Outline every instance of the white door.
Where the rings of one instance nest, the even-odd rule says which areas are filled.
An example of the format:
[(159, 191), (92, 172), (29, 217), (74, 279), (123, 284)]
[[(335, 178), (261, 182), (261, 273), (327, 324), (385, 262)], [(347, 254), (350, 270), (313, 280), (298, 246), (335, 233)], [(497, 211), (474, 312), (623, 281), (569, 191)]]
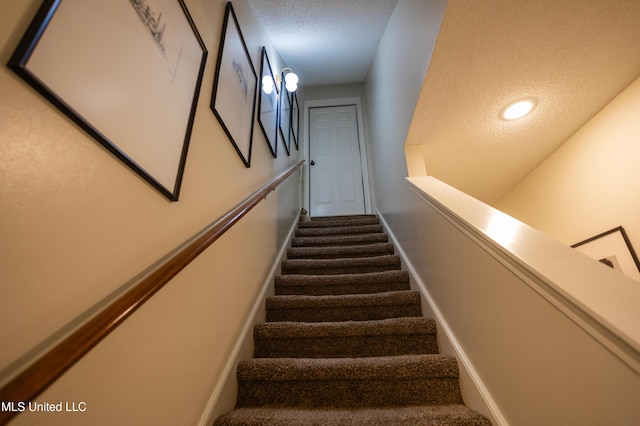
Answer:
[(309, 113), (310, 145), (309, 154), (310, 176), (309, 181), (310, 216), (327, 216), (365, 214), (365, 204), (361, 158), (356, 109), (355, 105), (310, 108)]

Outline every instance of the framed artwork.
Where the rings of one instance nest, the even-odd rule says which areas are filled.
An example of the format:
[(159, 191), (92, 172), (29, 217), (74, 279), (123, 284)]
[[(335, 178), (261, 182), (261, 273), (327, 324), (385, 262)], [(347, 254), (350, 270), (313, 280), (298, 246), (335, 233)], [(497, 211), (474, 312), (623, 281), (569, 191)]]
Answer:
[(207, 53), (205, 46), (183, 1), (179, 0), (133, 0), (116, 2), (99, 0), (45, 0), (8, 63), (9, 67), (75, 123), (147, 182), (173, 202), (178, 199)]
[(281, 139), (283, 143), (288, 156), (292, 150), (290, 149), (291, 143), (291, 96), (285, 87), (284, 72), (281, 76), (280, 98), (279, 107), (279, 127)]
[(622, 226), (620, 226), (575, 244), (571, 246), (579, 251), (624, 274), (632, 278), (640, 281), (640, 263), (628, 237)]
[(261, 82), (268, 81), (262, 84), (259, 91), (258, 100), (259, 109), (258, 120), (259, 124), (266, 139), (270, 151), (274, 158), (277, 158), (278, 124), (278, 90), (265, 47), (262, 47), (261, 64), (260, 77), (261, 75)]
[(213, 92), (211, 102), (211, 108), (239, 156), (246, 167), (250, 167), (252, 146), (254, 116), (255, 112), (258, 79), (232, 5), (229, 1), (226, 7), (217, 61)]
[(298, 137), (299, 123), (299, 108), (297, 96), (297, 91), (291, 94), (292, 103), (291, 101), (291, 129), (292, 131), (291, 136), (294, 142), (295, 146), (298, 151), (299, 147)]

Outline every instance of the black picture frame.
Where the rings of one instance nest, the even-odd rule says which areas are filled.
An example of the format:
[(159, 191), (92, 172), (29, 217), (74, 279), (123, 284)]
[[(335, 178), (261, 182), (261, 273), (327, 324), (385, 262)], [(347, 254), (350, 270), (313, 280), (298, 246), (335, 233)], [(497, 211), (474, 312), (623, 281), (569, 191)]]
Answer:
[(266, 78), (271, 80), (272, 84), (272, 89), (271, 93), (266, 93), (264, 89), (264, 85), (260, 85), (258, 100), (258, 121), (267, 143), (270, 151), (273, 157), (277, 159), (278, 123), (279, 99), (279, 89), (275, 80), (267, 53), (266, 48), (263, 46), (261, 50), (261, 56), (260, 81)]
[(291, 138), (293, 139), (296, 149), (299, 150), (299, 141), (298, 137), (299, 133), (299, 108), (297, 96), (297, 91), (291, 94)]
[(250, 168), (257, 93), (258, 79), (235, 13), (231, 2), (227, 2), (219, 48), (211, 104), (211, 109), (216, 117), (246, 168)]
[(284, 78), (284, 71), (281, 75), (279, 113), (279, 124), (280, 136), (285, 148), (288, 157), (291, 153), (291, 105), (290, 92), (287, 91)]
[(612, 229), (596, 235), (578, 243), (571, 245), (571, 247), (614, 269), (619, 271), (628, 276), (637, 280), (640, 280), (640, 262), (626, 232), (621, 225)]
[(178, 200), (207, 54), (207, 50), (183, 0), (149, 3), (150, 0), (130, 0), (126, 2), (105, 2), (101, 0), (86, 0), (80, 8), (76, 3), (57, 0), (45, 0), (6, 65), (82, 129), (162, 194), (172, 201)]

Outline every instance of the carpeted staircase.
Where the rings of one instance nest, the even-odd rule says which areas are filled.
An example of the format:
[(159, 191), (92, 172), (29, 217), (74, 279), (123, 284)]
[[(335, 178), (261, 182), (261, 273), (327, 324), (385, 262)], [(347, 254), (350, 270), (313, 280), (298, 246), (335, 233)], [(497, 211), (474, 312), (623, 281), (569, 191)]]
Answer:
[(458, 366), (454, 357), (438, 354), (435, 322), (422, 316), (420, 294), (410, 289), (408, 272), (401, 270), (401, 265), (376, 216), (361, 216), (318, 218), (300, 223), (282, 266), (282, 275), (275, 278), (275, 295), (266, 300), (266, 323), (257, 325), (254, 330), (255, 348), (254, 358), (238, 365), (238, 394), (236, 408), (215, 421), (215, 426), (344, 425), (491, 425), (488, 419), (464, 405), (459, 387)]

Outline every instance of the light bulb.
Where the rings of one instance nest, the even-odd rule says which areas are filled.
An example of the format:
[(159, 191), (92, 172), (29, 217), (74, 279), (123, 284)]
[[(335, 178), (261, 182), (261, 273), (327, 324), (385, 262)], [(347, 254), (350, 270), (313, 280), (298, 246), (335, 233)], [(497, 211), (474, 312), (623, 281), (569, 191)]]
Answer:
[(284, 78), (287, 91), (291, 92), (295, 92), (297, 89), (297, 84), (299, 80), (297, 75), (292, 72), (287, 73)]
[(274, 84), (273, 80), (270, 76), (266, 75), (262, 78), (262, 86), (263, 90), (266, 94), (270, 94), (272, 93), (274, 88)]
[(502, 118), (506, 120), (515, 120), (520, 118), (526, 115), (534, 109), (536, 103), (534, 99), (525, 99), (512, 104), (502, 111)]
[(295, 92), (297, 89), (297, 84), (293, 84), (287, 83), (286, 84), (285, 86), (288, 92)]
[(290, 85), (297, 86), (298, 81), (299, 81), (298, 77), (295, 73), (291, 72), (285, 76), (285, 80), (286, 84)]

